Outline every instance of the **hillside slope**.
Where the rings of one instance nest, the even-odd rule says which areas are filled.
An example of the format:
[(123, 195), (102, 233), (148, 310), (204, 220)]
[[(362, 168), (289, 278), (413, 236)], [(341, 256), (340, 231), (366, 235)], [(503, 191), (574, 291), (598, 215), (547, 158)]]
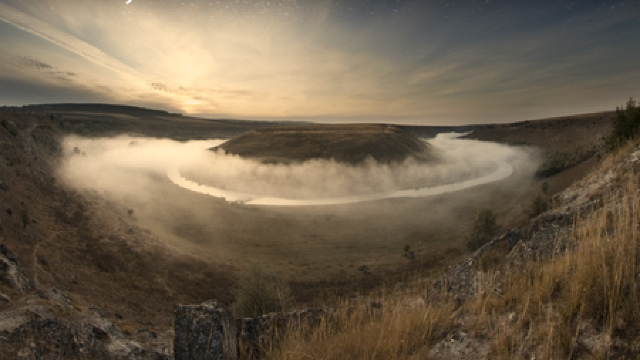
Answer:
[(230, 290), (235, 282), (236, 275), (226, 267), (204, 263), (168, 248), (147, 231), (132, 224), (127, 208), (107, 202), (96, 194), (79, 193), (64, 186), (55, 178), (55, 169), (61, 149), (59, 128), (48, 114), (28, 111), (0, 112), (0, 284), (0, 352), (2, 359), (33, 358), (49, 359), (68, 358), (169, 358), (172, 338), (172, 313), (174, 305), (181, 302), (195, 302), (214, 297), (229, 302), (232, 298)]
[(321, 125), (317, 124), (291, 127), (278, 127), (248, 131), (218, 147), (229, 153), (260, 160), (266, 162), (300, 162), (311, 159), (332, 159), (336, 161), (356, 164), (363, 162), (366, 158), (371, 158), (379, 162), (402, 162), (407, 156), (422, 160), (429, 158), (428, 145), (409, 132), (393, 125), (375, 124)]
[(535, 147), (543, 150), (543, 161), (538, 171), (539, 180), (544, 181), (548, 188), (547, 192), (551, 194), (559, 192), (591, 172), (604, 155), (605, 140), (613, 128), (614, 111), (609, 111), (598, 113), (577, 115), (504, 124), (498, 124), (478, 127), (465, 138), (504, 143), (517, 146), (522, 145)]
[(295, 331), (284, 338), (282, 347), (265, 350), (268, 359), (295, 359), (292, 354), (309, 353), (320, 359), (365, 358), (386, 359), (635, 359), (640, 349), (640, 241), (640, 145), (635, 145), (605, 159), (586, 177), (553, 197), (552, 208), (536, 217), (520, 229), (513, 229), (489, 242), (433, 281), (422, 279), (408, 283), (391, 293), (383, 293), (372, 302), (371, 298), (361, 299), (351, 306), (356, 315), (345, 313), (331, 320), (331, 326), (314, 330), (311, 335)]
[[(596, 155), (590, 161), (600, 168), (583, 181), (553, 197), (554, 208), (536, 218), (528, 226), (509, 232), (477, 251), (432, 284), (430, 278), (410, 282), (406, 291), (380, 297), (386, 302), (382, 316), (364, 313), (310, 340), (305, 334), (269, 354), (270, 358), (297, 358), (302, 353), (325, 359), (362, 358), (373, 353), (380, 359), (411, 358), (459, 359), (464, 358), (567, 358), (630, 357), (640, 349), (638, 299), (640, 258), (637, 245), (640, 202), (637, 197), (640, 147), (599, 163)], [(151, 232), (131, 224), (137, 213), (121, 204), (110, 203), (96, 193), (71, 191), (54, 176), (61, 149), (59, 141), (71, 119), (39, 111), (0, 109), (0, 349), (3, 359), (42, 358), (171, 359), (174, 304), (197, 303), (214, 298), (230, 304), (238, 275), (228, 266), (202, 262), (164, 246)], [(77, 114), (74, 126), (84, 127), (94, 117)], [(377, 274), (361, 276), (373, 279)]]

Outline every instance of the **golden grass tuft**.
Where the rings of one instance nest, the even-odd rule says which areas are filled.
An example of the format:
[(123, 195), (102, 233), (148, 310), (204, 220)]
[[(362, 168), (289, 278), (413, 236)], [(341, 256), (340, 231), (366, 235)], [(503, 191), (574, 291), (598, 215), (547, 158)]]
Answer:
[[(513, 275), (506, 285), (503, 301), (492, 306), (494, 313), (512, 312), (519, 315), (516, 323), (504, 327), (504, 333), (492, 344), (491, 355), (497, 358), (530, 358), (533, 353), (547, 359), (573, 359), (578, 352), (586, 352), (594, 356), (599, 352), (609, 357), (610, 340), (616, 330), (620, 330), (623, 337), (636, 333), (638, 329), (633, 328), (640, 322), (638, 275), (640, 256), (639, 236), (640, 200), (636, 185), (631, 179), (621, 196), (611, 195), (605, 208), (577, 221), (572, 240), (577, 246), (544, 263), (531, 263), (523, 273)], [(598, 339), (587, 345), (583, 341), (586, 325), (592, 325), (592, 339)], [(512, 346), (509, 339), (518, 339), (520, 346)], [(632, 337), (624, 341), (635, 341)]]
[(431, 305), (418, 300), (411, 304), (386, 304), (381, 310), (362, 307), (350, 312), (342, 312), (328, 319), (315, 329), (309, 332), (294, 331), (285, 336), (280, 345), (267, 352), (266, 359), (288, 359), (292, 360), (311, 359), (337, 360), (342, 359), (417, 359), (426, 358), (427, 347), (443, 337), (452, 327), (455, 311), (451, 304)]

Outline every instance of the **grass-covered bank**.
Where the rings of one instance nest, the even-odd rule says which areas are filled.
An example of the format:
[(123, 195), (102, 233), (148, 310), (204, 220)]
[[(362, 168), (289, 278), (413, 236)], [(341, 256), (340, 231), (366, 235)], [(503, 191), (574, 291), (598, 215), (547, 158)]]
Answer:
[(590, 175), (593, 184), (603, 179), (609, 185), (596, 189), (585, 185), (580, 195), (592, 200), (590, 210), (575, 211), (573, 224), (547, 226), (564, 226), (567, 237), (549, 240), (545, 248), (554, 250), (532, 254), (527, 262), (514, 265), (506, 255), (502, 264), (484, 270), (476, 280), (477, 295), (461, 304), (446, 300), (436, 303), (427, 300), (432, 289), (428, 281), (381, 296), (382, 309), (377, 311), (363, 310), (341, 315), (312, 331), (293, 331), (279, 341), (279, 345), (266, 350), (268, 359), (425, 359), (429, 358), (578, 359), (634, 358), (640, 348), (640, 282), (640, 248), (639, 244), (640, 210), (639, 180), (633, 170), (638, 167), (634, 160), (640, 152), (636, 146), (629, 144), (602, 161), (602, 168)]

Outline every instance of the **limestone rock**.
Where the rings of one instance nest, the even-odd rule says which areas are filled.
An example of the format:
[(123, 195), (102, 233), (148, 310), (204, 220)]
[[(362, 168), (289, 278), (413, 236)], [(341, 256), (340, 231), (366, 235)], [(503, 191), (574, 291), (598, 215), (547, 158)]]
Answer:
[(237, 360), (237, 332), (234, 318), (226, 309), (218, 307), (217, 302), (208, 302), (200, 305), (178, 305), (175, 309), (175, 329), (174, 352), (175, 360)]
[(0, 245), (0, 279), (5, 283), (11, 286), (20, 293), (24, 293), (31, 289), (31, 284), (26, 276), (18, 267), (17, 259), (4, 245)]

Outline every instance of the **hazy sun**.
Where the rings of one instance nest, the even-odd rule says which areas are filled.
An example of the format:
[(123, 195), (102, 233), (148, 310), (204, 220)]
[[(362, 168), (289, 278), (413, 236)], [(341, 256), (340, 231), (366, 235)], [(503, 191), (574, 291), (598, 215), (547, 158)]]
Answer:
[(197, 113), (199, 108), (200, 108), (205, 104), (203, 101), (196, 99), (192, 98), (189, 98), (184, 101), (182, 108), (183, 111), (188, 114)]

